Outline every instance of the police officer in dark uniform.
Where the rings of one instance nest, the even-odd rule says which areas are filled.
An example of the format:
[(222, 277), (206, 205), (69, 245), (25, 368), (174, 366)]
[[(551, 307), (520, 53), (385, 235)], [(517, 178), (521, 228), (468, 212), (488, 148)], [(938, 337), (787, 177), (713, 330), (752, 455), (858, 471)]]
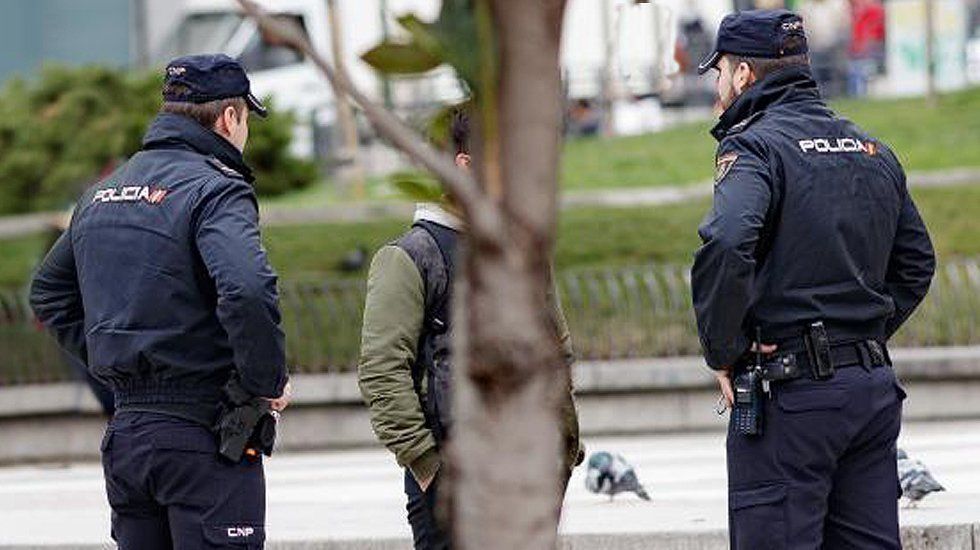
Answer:
[(122, 550), (262, 547), (264, 542), (265, 490), (261, 457), (241, 455), (232, 460), (220, 456), (214, 429), (231, 380), (241, 392), (277, 411), (288, 404), (287, 377), (275, 275), (260, 241), (252, 174), (241, 156), (247, 138), (249, 111), (264, 117), (266, 109), (251, 93), (248, 78), (239, 63), (221, 54), (177, 58), (166, 67), (163, 107), (145, 135), (142, 149), (115, 173), (86, 192), (79, 201), (69, 227), (49, 253), (32, 282), (31, 303), (39, 319), (54, 332), (62, 347), (87, 364), (93, 375), (113, 389), (117, 409), (102, 443), (103, 463), (112, 518), (112, 535)]
[(723, 18), (714, 52), (700, 65), (701, 72), (717, 69), (720, 121), (711, 133), (719, 142), (713, 207), (698, 230), (702, 241), (692, 269), (693, 300), (706, 363), (716, 371), (724, 394), (733, 406), (728, 436), (729, 512), (732, 549), (900, 548), (897, 507), (898, 489), (895, 450), (904, 395), (891, 368), (885, 344), (924, 298), (934, 272), (934, 252), (926, 229), (909, 194), (901, 165), (889, 148), (834, 112), (822, 101), (808, 65), (806, 39), (802, 18), (785, 10), (740, 12)]

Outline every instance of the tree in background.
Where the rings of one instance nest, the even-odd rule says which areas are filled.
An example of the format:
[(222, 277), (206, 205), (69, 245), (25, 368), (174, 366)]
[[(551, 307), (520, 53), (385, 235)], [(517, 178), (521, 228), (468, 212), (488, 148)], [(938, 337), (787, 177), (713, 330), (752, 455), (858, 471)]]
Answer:
[[(140, 147), (142, 136), (161, 103), (162, 71), (132, 73), (117, 69), (93, 66), (77, 68), (51, 66), (43, 69), (38, 78), (30, 80), (13, 79), (0, 90), (0, 214), (67, 208), (86, 187), (107, 175)], [(261, 195), (274, 195), (306, 186), (318, 179), (314, 163), (289, 155), (293, 119), (288, 113), (272, 112), (269, 118), (253, 124), (245, 159), (257, 172), (256, 190)]]
[(559, 423), (559, 398), (569, 383), (569, 370), (560, 357), (558, 340), (546, 306), (557, 213), (557, 182), (562, 116), (559, 47), (566, 0), (444, 0), (437, 22), (427, 24), (410, 14), (398, 19), (409, 40), (383, 43), (364, 55), (365, 61), (387, 74), (422, 73), (446, 62), (452, 66), (470, 93), (474, 114), (473, 172), (459, 171), (448, 155), (433, 148), (422, 136), (356, 89), (343, 70), (336, 70), (293, 28), (268, 16), (249, 0), (238, 1), (264, 28), (310, 56), (333, 83), (359, 105), (380, 135), (436, 176), (463, 211), (469, 227), (463, 241), (454, 297), (455, 422), (449, 453), (450, 512), (455, 543), (466, 550), (554, 548), (562, 496)]

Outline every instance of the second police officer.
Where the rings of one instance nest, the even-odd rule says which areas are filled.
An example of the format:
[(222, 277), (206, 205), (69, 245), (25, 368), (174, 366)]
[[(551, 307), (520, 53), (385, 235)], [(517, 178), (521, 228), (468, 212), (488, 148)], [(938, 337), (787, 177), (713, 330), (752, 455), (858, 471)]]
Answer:
[(808, 66), (806, 38), (801, 17), (785, 10), (732, 13), (721, 22), (715, 50), (702, 64), (699, 71), (717, 70), (719, 124), (711, 131), (718, 143), (713, 207), (698, 230), (702, 241), (692, 269), (693, 298), (704, 356), (733, 407), (727, 443), (731, 548), (736, 549), (900, 548), (897, 507), (898, 491), (895, 450), (904, 396), (893, 372), (885, 345), (925, 296), (934, 272), (934, 255), (928, 233), (909, 194), (903, 169), (890, 149), (851, 122), (834, 114), (821, 98)]
[(229, 459), (222, 457), (214, 430), (221, 405), (227, 401), (226, 385), (233, 379), (241, 393), (276, 411), (288, 404), (287, 377), (275, 275), (260, 241), (252, 173), (241, 156), (248, 136), (249, 111), (264, 117), (266, 108), (251, 94), (249, 81), (240, 64), (223, 54), (179, 57), (167, 65), (163, 107), (144, 137), (142, 149), (115, 173), (86, 192), (79, 201), (68, 229), (52, 248), (32, 282), (31, 303), (39, 319), (52, 330), (63, 347), (88, 365), (94, 375), (113, 389), (117, 411), (107, 429), (102, 448), (108, 499), (112, 509), (112, 535), (121, 550), (261, 548), (264, 542), (265, 490), (261, 457)]

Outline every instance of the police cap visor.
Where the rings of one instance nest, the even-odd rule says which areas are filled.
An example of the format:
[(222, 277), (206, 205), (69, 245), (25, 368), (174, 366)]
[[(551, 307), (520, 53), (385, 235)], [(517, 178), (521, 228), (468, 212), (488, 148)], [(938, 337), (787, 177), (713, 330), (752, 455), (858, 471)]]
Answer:
[(773, 59), (806, 53), (808, 50), (802, 17), (783, 8), (776, 10), (754, 10), (738, 12), (727, 15), (720, 24), (714, 50), (701, 61), (698, 67), (698, 73), (703, 74), (716, 66), (723, 54), (729, 54), (752, 57)]

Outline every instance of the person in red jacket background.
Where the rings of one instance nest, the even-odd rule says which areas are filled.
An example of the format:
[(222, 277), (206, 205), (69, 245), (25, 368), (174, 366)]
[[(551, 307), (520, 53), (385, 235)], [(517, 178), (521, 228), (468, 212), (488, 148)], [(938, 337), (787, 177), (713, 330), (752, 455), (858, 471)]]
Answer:
[(867, 87), (869, 78), (878, 71), (884, 59), (885, 45), (885, 10), (880, 0), (852, 0), (851, 7), (852, 12), (851, 37), (849, 52), (850, 61), (849, 66), (848, 91), (851, 96), (863, 96), (867, 94)]

